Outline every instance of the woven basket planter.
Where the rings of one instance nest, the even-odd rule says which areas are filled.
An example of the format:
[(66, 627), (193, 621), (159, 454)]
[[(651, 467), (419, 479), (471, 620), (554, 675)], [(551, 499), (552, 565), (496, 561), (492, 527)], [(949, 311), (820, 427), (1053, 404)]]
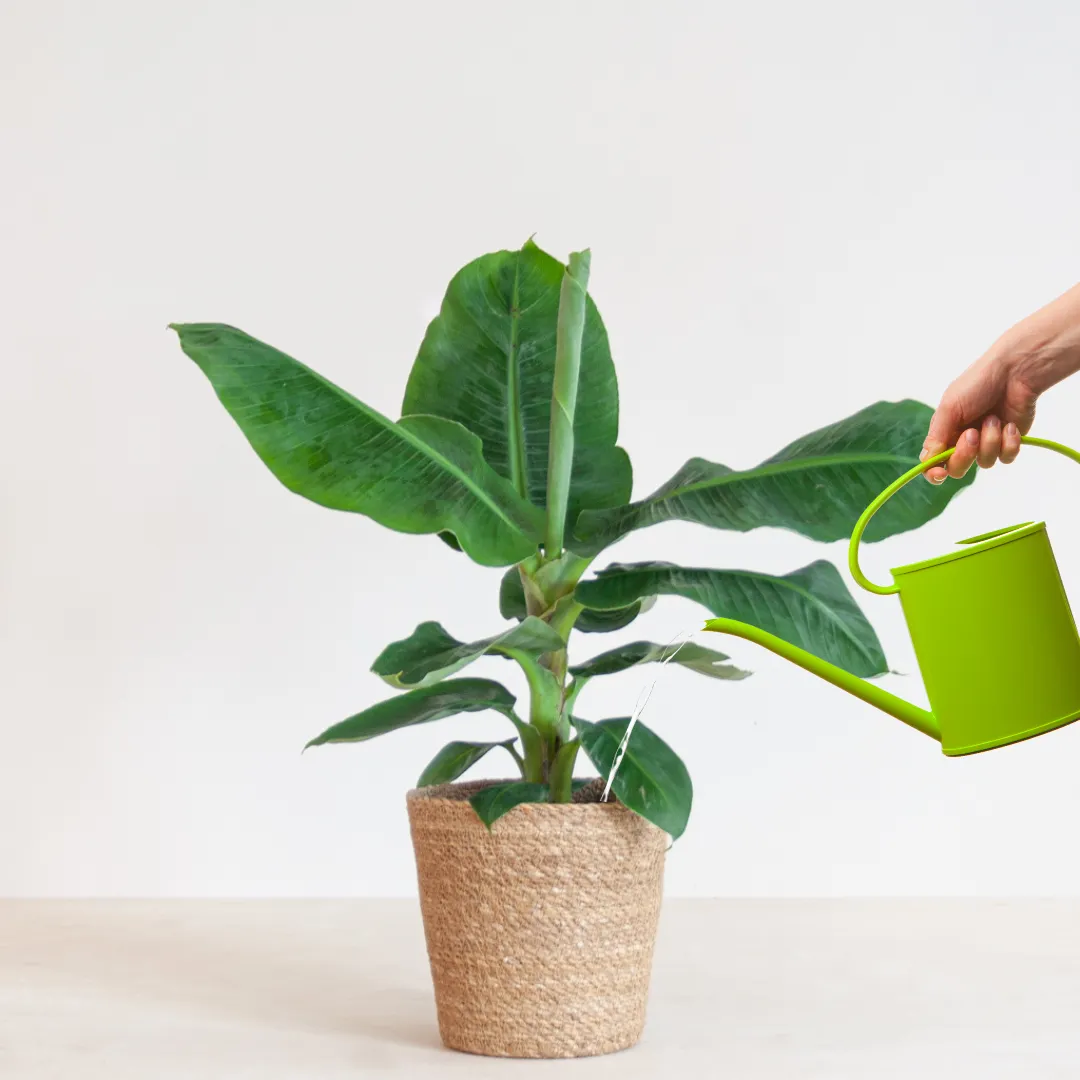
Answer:
[(616, 802), (598, 802), (599, 782), (576, 794), (573, 804), (525, 804), (514, 808), (487, 830), (466, 800), (486, 783), (445, 784), (408, 792), (407, 803), (418, 872), (419, 892), (442, 1041), (450, 1048), (485, 1055), (536, 1058), (564, 1058), (608, 1053), (634, 1045), (642, 1033), (661, 898), (666, 834)]

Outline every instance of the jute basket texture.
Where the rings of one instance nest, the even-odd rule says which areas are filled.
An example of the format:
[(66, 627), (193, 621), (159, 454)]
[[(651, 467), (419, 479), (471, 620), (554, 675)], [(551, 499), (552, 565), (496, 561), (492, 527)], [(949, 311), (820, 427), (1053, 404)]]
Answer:
[(582, 789), (571, 804), (522, 804), (486, 828), (466, 799), (488, 782), (443, 784), (407, 792), (407, 805), (417, 864), (420, 900), (434, 986), (440, 1034), (446, 1047), (477, 1054), (527, 1058), (565, 1058), (609, 1053), (635, 1045), (643, 1029), (660, 905), (667, 834), (614, 801), (600, 802), (601, 781)]

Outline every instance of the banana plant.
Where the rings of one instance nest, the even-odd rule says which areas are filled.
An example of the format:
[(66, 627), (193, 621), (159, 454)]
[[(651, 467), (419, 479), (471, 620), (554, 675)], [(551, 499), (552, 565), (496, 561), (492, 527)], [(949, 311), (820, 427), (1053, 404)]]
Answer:
[[(221, 324), (173, 324), (183, 350), (201, 370), (257, 455), (289, 490), (325, 507), (362, 514), (399, 533), (432, 534), (482, 567), (505, 568), (498, 587), (499, 626), (485, 639), (462, 642), (436, 621), (421, 622), (409, 637), (386, 646), (371, 667), (397, 693), (327, 728), (307, 745), (364, 741), (401, 728), (471, 712), (494, 710), (511, 726), (501, 742), (449, 742), (422, 771), (419, 785), (452, 782), (492, 751), (508, 754), (520, 779), (486, 786), (471, 801), (486, 826), (521, 802), (572, 800), (579, 753), (585, 755), (622, 803), (677, 838), (686, 829), (693, 789), (687, 768), (666, 741), (639, 721), (625, 745), (629, 717), (587, 721), (577, 709), (582, 693), (593, 679), (669, 658), (686, 670), (721, 682), (747, 676), (721, 652), (688, 643), (671, 658), (659, 644), (641, 639), (571, 662), (569, 647), (576, 635), (606, 634), (631, 625), (661, 596), (681, 596), (712, 613), (755, 624), (865, 678), (889, 669), (878, 637), (831, 562), (819, 559), (782, 576), (738, 568), (682, 567), (663, 560), (593, 566), (603, 552), (629, 533), (675, 519), (739, 533), (766, 526), (787, 529), (824, 544), (847, 537), (865, 504), (916, 459), (932, 411), (919, 401), (879, 402), (797, 439), (758, 465), (739, 469), (702, 458), (690, 459), (654, 493), (632, 500), (632, 462), (617, 444), (620, 400), (607, 332), (588, 290), (590, 253), (572, 253), (565, 265), (529, 241), (519, 250), (486, 254), (455, 274), (418, 350), (397, 420), (386, 417), (302, 363), (234, 327)], [(919, 527), (939, 514), (967, 481), (947, 485), (909, 484), (872, 519), (865, 540), (874, 541)], [(526, 707), (501, 682), (458, 674), (481, 657), (496, 657), (520, 667), (529, 690)]]

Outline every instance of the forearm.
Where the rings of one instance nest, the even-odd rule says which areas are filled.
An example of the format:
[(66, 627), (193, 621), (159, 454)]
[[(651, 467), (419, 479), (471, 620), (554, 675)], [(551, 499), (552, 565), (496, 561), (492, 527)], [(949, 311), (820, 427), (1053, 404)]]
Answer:
[(1080, 283), (1007, 331), (991, 351), (1003, 363), (1037, 395), (1080, 369)]

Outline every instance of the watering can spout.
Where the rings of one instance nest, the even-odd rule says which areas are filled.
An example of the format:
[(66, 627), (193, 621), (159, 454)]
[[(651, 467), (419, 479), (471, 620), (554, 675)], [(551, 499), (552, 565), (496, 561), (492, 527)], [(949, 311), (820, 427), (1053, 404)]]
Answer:
[(705, 622), (705, 630), (733, 635), (756, 643), (764, 647), (867, 703), (879, 709), (940, 742), (942, 737), (940, 724), (933, 714), (789, 642), (753, 625), (726, 618), (715, 618)]

